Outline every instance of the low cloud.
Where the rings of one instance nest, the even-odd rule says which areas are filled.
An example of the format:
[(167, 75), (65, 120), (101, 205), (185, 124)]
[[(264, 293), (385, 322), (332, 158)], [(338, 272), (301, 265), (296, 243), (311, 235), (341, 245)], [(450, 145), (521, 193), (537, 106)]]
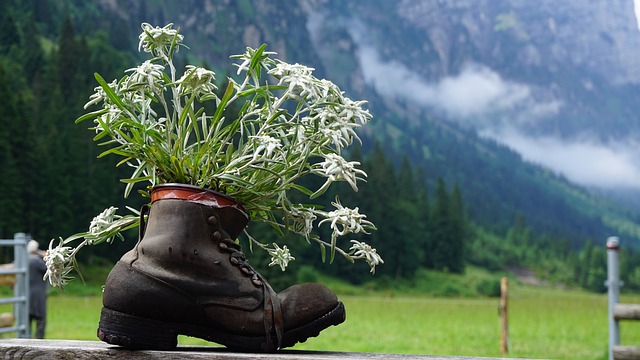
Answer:
[(537, 137), (523, 130), (525, 125), (535, 129), (535, 124), (550, 116), (558, 114), (564, 104), (558, 100), (541, 100), (543, 96), (536, 96), (536, 87), (504, 79), (500, 74), (485, 66), (478, 64), (472, 64), (462, 69), (460, 73), (434, 81), (427, 81), (414, 71), (396, 60), (384, 61), (374, 47), (367, 41), (362, 24), (354, 24), (350, 30), (352, 35), (359, 45), (359, 61), (366, 82), (371, 85), (383, 96), (407, 100), (441, 113), (443, 117), (475, 128), (483, 136), (489, 137), (514, 149), (526, 160), (544, 166), (578, 184), (603, 188), (617, 188), (640, 189), (640, 146), (628, 143), (606, 144), (593, 140), (567, 140), (549, 136)]
[(424, 99), (424, 103), (431, 101), (431, 106), (439, 106), (449, 114), (457, 118), (464, 118), (485, 115), (512, 109), (526, 101), (530, 95), (530, 90), (527, 86), (505, 81), (496, 73), (485, 67), (476, 65), (466, 67), (459, 75), (445, 78), (434, 86), (436, 96), (431, 99)]
[(640, 170), (637, 164), (640, 156), (637, 144), (621, 142), (614, 145), (600, 143), (596, 141), (576, 141), (564, 140), (552, 137), (534, 137), (528, 136), (516, 130), (512, 130), (498, 132), (484, 131), (480, 134), (489, 137), (501, 142), (519, 152), (524, 159), (534, 163), (542, 165), (578, 184), (602, 188), (631, 189), (640, 189)]
[(497, 72), (478, 64), (469, 64), (459, 74), (443, 78), (436, 82), (427, 82), (414, 71), (394, 60), (384, 62), (372, 46), (361, 45), (359, 55), (360, 63), (366, 82), (374, 87), (380, 94), (388, 97), (405, 99), (442, 112), (455, 121), (476, 126), (500, 125), (504, 122), (506, 116), (515, 110), (524, 115), (512, 120), (520, 122), (528, 122), (557, 113), (562, 104), (558, 101), (543, 102), (535, 100), (529, 86), (505, 80)]

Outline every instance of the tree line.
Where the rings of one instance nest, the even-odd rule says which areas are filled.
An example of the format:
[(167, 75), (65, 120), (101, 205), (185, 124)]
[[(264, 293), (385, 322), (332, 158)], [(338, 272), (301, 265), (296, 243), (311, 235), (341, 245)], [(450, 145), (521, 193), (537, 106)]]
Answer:
[(3, 171), (0, 181), (2, 192), (0, 199), (0, 235), (9, 238), (14, 232), (28, 232), (43, 245), (52, 238), (70, 235), (86, 228), (92, 218), (112, 202), (124, 209), (122, 186), (118, 179), (123, 178), (125, 169), (116, 169), (111, 161), (96, 159), (100, 151), (92, 141), (93, 134), (83, 126), (75, 125), (74, 120), (82, 113), (84, 104), (96, 85), (92, 75), (96, 71), (114, 78), (135, 61), (127, 52), (117, 50), (108, 42), (106, 33), (98, 33), (90, 38), (78, 36), (68, 19), (62, 26), (56, 43), (43, 36), (34, 22), (17, 22), (10, 11), (1, 11), (0, 48), (0, 161)]
[[(68, 19), (61, 25), (57, 39), (44, 36), (45, 28), (33, 19), (16, 18), (4, 2), (0, 6), (0, 162), (3, 172), (0, 178), (0, 236), (7, 238), (18, 232), (28, 232), (44, 246), (51, 239), (85, 230), (94, 216), (109, 205), (139, 207), (144, 201), (135, 197), (122, 199), (124, 186), (118, 179), (126, 178), (129, 169), (115, 167), (110, 158), (96, 159), (101, 150), (92, 141), (93, 134), (83, 125), (73, 124), (96, 84), (92, 74), (97, 71), (107, 79), (118, 77), (137, 61), (128, 48), (114, 45), (129, 40), (115, 39), (100, 31), (88, 37), (77, 33)], [(579, 250), (566, 239), (535, 233), (522, 216), (516, 217), (510, 225), (491, 228), (479, 225), (468, 214), (468, 202), (477, 200), (465, 198), (466, 189), (454, 181), (447, 181), (443, 169), (421, 167), (406, 157), (390, 152), (380, 143), (364, 136), (364, 144), (374, 144), (352, 151), (350, 160), (359, 161), (369, 177), (356, 194), (340, 183), (321, 199), (327, 207), (337, 195), (345, 206), (358, 206), (379, 229), (355, 239), (370, 242), (384, 258), (384, 264), (378, 267), (374, 279), (408, 279), (421, 268), (462, 274), (469, 265), (502, 272), (516, 265), (536, 268), (542, 278), (581, 286), (596, 291), (602, 291), (606, 271), (604, 249), (593, 241)], [(279, 274), (276, 268), (263, 268), (276, 276), (293, 276), (298, 272), (311, 268), (358, 283), (371, 281), (366, 264), (350, 264), (339, 258), (330, 266), (321, 262), (318, 248), (298, 240), (290, 244), (296, 258), (288, 275)], [(640, 254), (629, 249), (623, 257), (623, 275), (627, 288), (640, 290)], [(113, 261), (132, 246), (136, 235), (130, 234), (127, 242), (93, 248), (81, 261), (88, 262), (101, 258)], [(273, 234), (259, 224), (252, 224), (249, 229), (264, 242), (269, 242)], [(253, 264), (264, 264), (266, 255), (256, 251), (249, 256)]]

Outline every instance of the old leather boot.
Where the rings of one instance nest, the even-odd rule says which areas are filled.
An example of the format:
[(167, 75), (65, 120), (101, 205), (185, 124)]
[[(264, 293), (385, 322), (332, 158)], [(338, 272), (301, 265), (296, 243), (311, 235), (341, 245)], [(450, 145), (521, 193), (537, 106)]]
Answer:
[(277, 295), (265, 279), (249, 265), (238, 244), (233, 241), (248, 223), (248, 215), (238, 203), (219, 194), (193, 187), (166, 185), (154, 188), (147, 224), (140, 227), (141, 235), (137, 245), (122, 257), (109, 274), (104, 288), (103, 305), (97, 337), (108, 343), (133, 348), (160, 349), (172, 349), (176, 347), (178, 333), (219, 343), (236, 350), (268, 352), (293, 345), (316, 335), (326, 327), (339, 324), (345, 320), (344, 306), (330, 290), (319, 284), (294, 285)]

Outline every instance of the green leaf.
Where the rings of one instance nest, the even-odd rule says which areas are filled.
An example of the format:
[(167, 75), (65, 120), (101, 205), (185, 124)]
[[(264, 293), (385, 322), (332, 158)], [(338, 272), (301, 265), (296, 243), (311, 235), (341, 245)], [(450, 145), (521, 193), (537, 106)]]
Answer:
[(253, 183), (249, 182), (238, 176), (237, 176), (230, 174), (222, 174), (217, 177), (221, 179), (229, 180), (238, 184), (249, 188), (253, 186)]
[(175, 50), (174, 49), (177, 44), (177, 40), (179, 36), (179, 30), (178, 28), (173, 38), (172, 39), (169, 51), (169, 58), (172, 59)]
[(105, 151), (101, 153), (96, 157), (101, 158), (107, 155), (112, 154), (124, 156), (128, 156), (129, 155), (128, 152), (124, 151), (124, 145), (120, 145), (122, 146), (112, 148)]
[[(256, 93), (260, 93), (264, 94), (264, 90), (261, 88), (252, 88), (245, 90), (236, 94), (240, 97), (245, 97)], [(288, 86), (280, 85), (270, 85), (269, 88), (271, 90), (284, 90), (288, 89)]]
[(334, 262), (336, 249), (336, 243), (335, 239), (333, 239), (331, 245), (331, 253), (330, 262), (328, 263), (332, 264)]
[(111, 101), (117, 105), (120, 109), (125, 111), (129, 111), (129, 110), (119, 97), (108, 84), (98, 73), (94, 73), (95, 78), (103, 89)]
[(183, 108), (178, 121), (178, 125), (181, 126), (184, 124), (184, 121), (189, 114), (192, 109), (191, 110), (191, 105), (192, 105), (195, 99), (195, 94), (192, 94), (190, 98), (188, 99)]
[(77, 124), (85, 120), (103, 115), (109, 111), (109, 109), (102, 109), (96, 111), (85, 114), (76, 119), (75, 122)]
[(301, 192), (305, 195), (309, 196), (313, 193), (312, 190), (309, 189), (301, 185), (296, 184), (292, 184), (291, 187)]
[(262, 59), (262, 55), (267, 46), (266, 44), (262, 44), (255, 52), (253, 55), (249, 68), (252, 70), (255, 75), (257, 79), (260, 79), (260, 70), (257, 66)]
[(144, 177), (129, 178), (121, 179), (119, 180), (123, 183), (129, 184), (133, 184), (144, 181), (151, 180), (151, 177), (149, 176), (146, 176)]
[(351, 263), (355, 263), (355, 261), (348, 253), (344, 253), (342, 254), (345, 259)]
[(221, 100), (219, 105), (218, 105), (212, 119), (212, 123), (216, 123), (220, 120), (229, 100), (232, 97), (234, 89), (233, 83), (230, 81), (228, 84), (224, 94)]
[(126, 163), (132, 159), (132, 157), (127, 157), (125, 158), (116, 164), (116, 167), (118, 167)]

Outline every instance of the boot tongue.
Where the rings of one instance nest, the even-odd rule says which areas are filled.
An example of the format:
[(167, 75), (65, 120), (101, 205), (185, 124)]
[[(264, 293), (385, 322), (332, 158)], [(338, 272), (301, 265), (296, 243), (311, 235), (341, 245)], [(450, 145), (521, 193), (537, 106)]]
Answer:
[(225, 231), (229, 234), (230, 238), (235, 239), (240, 235), (243, 230), (249, 223), (249, 218), (247, 214), (233, 207), (222, 207), (224, 208), (219, 208), (218, 213), (221, 221), (224, 226)]

